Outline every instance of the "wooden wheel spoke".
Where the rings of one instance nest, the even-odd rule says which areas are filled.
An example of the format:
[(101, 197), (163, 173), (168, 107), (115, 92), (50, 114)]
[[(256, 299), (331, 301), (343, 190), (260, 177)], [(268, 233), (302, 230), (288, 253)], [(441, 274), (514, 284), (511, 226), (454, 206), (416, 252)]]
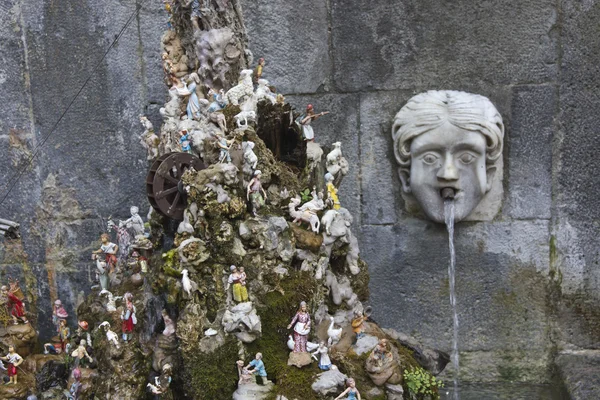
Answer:
[(161, 176), (168, 181), (176, 185), (179, 183), (179, 180), (173, 177), (168, 173), (165, 174)]
[(157, 200), (161, 199), (171, 194), (176, 192), (178, 189), (177, 185), (173, 187), (162, 191), (158, 193), (155, 197), (156, 201)]
[(178, 191), (174, 199), (174, 200), (169, 208), (170, 211), (172, 212), (173, 209), (176, 208), (181, 197), (181, 195), (179, 191)]

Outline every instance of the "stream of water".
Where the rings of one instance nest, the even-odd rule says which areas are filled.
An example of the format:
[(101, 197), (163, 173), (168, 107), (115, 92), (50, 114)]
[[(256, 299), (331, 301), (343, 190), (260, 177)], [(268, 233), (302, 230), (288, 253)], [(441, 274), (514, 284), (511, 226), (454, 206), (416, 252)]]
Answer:
[(454, 388), (453, 395), (454, 400), (459, 400), (458, 386), (459, 364), (458, 341), (458, 332), (459, 324), (456, 306), (455, 279), (455, 266), (456, 262), (455, 258), (454, 237), (454, 201), (451, 199), (446, 199), (444, 203), (444, 213), (449, 239), (450, 261), (448, 269), (450, 294), (450, 303), (452, 308), (453, 330), (451, 361), (454, 367), (453, 384)]

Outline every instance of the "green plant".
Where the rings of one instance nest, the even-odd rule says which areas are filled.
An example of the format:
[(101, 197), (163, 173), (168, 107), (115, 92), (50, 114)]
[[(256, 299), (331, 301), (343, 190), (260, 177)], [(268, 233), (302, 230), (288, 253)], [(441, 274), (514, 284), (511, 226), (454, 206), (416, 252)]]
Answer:
[(439, 399), (440, 397), (438, 391), (439, 388), (443, 387), (443, 382), (433, 376), (422, 368), (418, 367), (417, 368), (411, 367), (410, 370), (404, 370), (404, 377), (405, 383), (411, 394), (411, 398), (422, 399), (430, 398), (431, 399)]
[(311, 192), (309, 188), (307, 188), (300, 192), (302, 204), (303, 203), (310, 201), (312, 198)]

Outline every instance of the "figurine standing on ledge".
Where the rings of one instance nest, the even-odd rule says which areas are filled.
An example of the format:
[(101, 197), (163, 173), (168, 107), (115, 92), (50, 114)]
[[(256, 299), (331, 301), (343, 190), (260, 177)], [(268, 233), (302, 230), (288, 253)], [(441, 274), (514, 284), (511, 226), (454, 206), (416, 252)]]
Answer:
[(231, 284), (233, 287), (232, 292), (233, 298), (236, 302), (244, 302), (248, 301), (248, 296), (247, 289), (245, 286), (245, 275), (240, 272), (235, 265), (230, 265), (230, 274), (228, 279), (227, 290)]
[(265, 59), (263, 58), (259, 58), (258, 63), (253, 72), (252, 79), (254, 85), (258, 85), (258, 80), (261, 79), (265, 63)]
[[(266, 380), (267, 374), (264, 364), (262, 360), (262, 353), (256, 353), (255, 359), (250, 362), (245, 368), (249, 372), (256, 375), (256, 383), (259, 385), (263, 385), (265, 384), (264, 380)], [(254, 369), (250, 369), (251, 366)]]
[(261, 170), (255, 170), (253, 176), (247, 187), (247, 200), (251, 202), (253, 215), (257, 217), (257, 212), (261, 207), (265, 205), (265, 201), (267, 198), (267, 194), (263, 188), (260, 180), (261, 174)]
[(17, 325), (19, 318), (24, 323), (28, 323), (25, 313), (23, 302), (12, 293), (8, 289), (5, 285), (0, 288), (0, 302), (4, 303), (7, 309), (8, 313), (12, 316), (14, 325)]
[(309, 124), (313, 121), (324, 115), (329, 114), (329, 112), (322, 112), (318, 114), (314, 114), (314, 109), (312, 104), (308, 104), (306, 109), (306, 113), (299, 118), (299, 122), (302, 127), (303, 134), (304, 140), (309, 141), (314, 141), (314, 132), (312, 126)]
[(336, 396), (335, 400), (343, 399), (341, 398), (347, 395), (346, 399), (349, 400), (361, 400), (361, 397), (359, 392), (356, 388), (355, 382), (353, 378), (348, 378), (346, 382), (347, 388), (346, 390), (337, 397)]
[(93, 254), (92, 257), (96, 262), (96, 271), (97, 277), (101, 287), (101, 291), (100, 294), (107, 292), (109, 288), (109, 269), (106, 262), (100, 260), (97, 254)]
[(353, 331), (356, 335), (356, 339), (358, 340), (360, 338), (365, 335), (364, 330), (364, 323), (368, 317), (363, 315), (362, 311), (357, 311), (351, 323), (353, 330)]
[[(291, 329), (293, 326), (294, 347), (293, 352), (296, 353), (303, 352), (307, 352), (307, 348), (308, 336), (311, 327), (311, 323), (310, 316), (307, 310), (307, 304), (303, 300), (300, 304), (300, 308), (286, 329)], [(310, 356), (309, 358), (309, 364), (310, 362)]]
[(136, 314), (135, 316), (136, 310), (133, 304), (133, 295), (129, 292), (124, 295), (126, 302), (125, 310), (122, 311), (121, 318), (123, 320), (122, 327), (122, 336), (124, 341), (127, 342), (132, 339), (132, 335), (134, 327), (137, 323)]
[(219, 159), (218, 163), (231, 163), (230, 148), (234, 141), (233, 139), (227, 140), (222, 132), (218, 132), (216, 135), (217, 142), (216, 142), (220, 152)]
[(70, 328), (67, 326), (67, 322), (65, 319), (61, 319), (59, 323), (59, 337), (63, 351), (66, 351), (66, 347), (68, 343), (71, 336), (70, 332)]
[(341, 207), (337, 193), (338, 191), (336, 187), (334, 186), (333, 182), (334, 178), (332, 174), (328, 172), (328, 173), (325, 174), (325, 178), (326, 186), (328, 194), (328, 200), (331, 204), (334, 210), (339, 210)]
[(320, 354), (319, 364), (318, 365), (320, 369), (326, 371), (330, 369), (331, 369), (332, 365), (331, 361), (328, 355), (328, 348), (325, 341), (321, 341), (318, 348), (312, 353), (314, 359), (315, 358), (316, 360), (316, 354)]
[(191, 154), (192, 152), (190, 144), (189, 135), (188, 131), (184, 129), (180, 133), (180, 143), (182, 151), (183, 152)]
[(96, 254), (105, 253), (105, 261), (109, 267), (109, 272), (114, 271), (117, 263), (117, 259), (116, 254), (119, 248), (115, 243), (110, 242), (110, 236), (106, 233), (101, 234), (101, 245), (100, 249), (92, 252), (92, 254)]
[(9, 380), (8, 384), (12, 383), (16, 385), (18, 377), (17, 374), (17, 368), (24, 360), (20, 355), (15, 352), (14, 346), (10, 345), (8, 353), (5, 357), (0, 357), (0, 359), (9, 362), (6, 369)]
[(57, 299), (54, 303), (52, 321), (56, 328), (57, 332), (60, 332), (60, 320), (68, 318), (68, 314), (62, 305), (61, 299)]

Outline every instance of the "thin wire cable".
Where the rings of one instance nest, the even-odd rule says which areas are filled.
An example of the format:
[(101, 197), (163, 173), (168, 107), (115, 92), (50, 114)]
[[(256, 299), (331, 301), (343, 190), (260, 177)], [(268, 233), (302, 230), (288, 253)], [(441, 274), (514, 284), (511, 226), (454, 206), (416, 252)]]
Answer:
[(7, 183), (8, 190), (0, 201), (0, 206), (2, 205), (22, 176), (25, 171), (30, 167), (34, 159), (43, 145), (45, 144), (48, 139), (54, 132), (61, 121), (94, 75), (110, 51), (117, 43), (133, 20), (139, 13), (142, 7), (142, 4), (147, 0), (143, 0), (138, 4), (136, 4), (136, 9), (129, 18), (126, 23), (121, 29), (118, 34), (87, 78), (79, 90), (69, 103), (67, 107), (53, 126), (48, 134), (42, 139), (41, 143), (37, 145), (24, 168), (19, 171), (10, 178)]

